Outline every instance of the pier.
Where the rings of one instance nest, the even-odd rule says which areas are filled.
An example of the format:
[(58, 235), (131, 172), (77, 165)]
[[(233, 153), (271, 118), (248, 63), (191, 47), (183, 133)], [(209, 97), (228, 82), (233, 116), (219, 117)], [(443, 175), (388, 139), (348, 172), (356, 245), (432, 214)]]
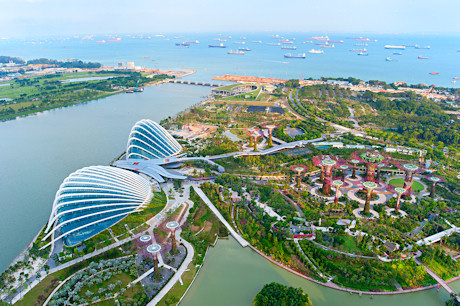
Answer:
[(180, 84), (193, 85), (204, 86), (215, 87), (219, 87), (226, 86), (223, 84), (212, 83), (206, 82), (194, 81), (178, 80), (169, 80), (169, 83)]

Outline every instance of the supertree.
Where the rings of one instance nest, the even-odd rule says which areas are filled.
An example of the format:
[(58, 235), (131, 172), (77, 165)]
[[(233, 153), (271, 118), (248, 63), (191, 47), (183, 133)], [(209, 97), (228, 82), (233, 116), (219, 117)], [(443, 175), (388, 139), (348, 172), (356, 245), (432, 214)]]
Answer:
[(266, 125), (261, 125), (261, 127), (267, 129), (268, 131), (268, 146), (272, 146), (273, 145), (272, 136), (273, 130), (277, 128), (278, 126), (279, 125), (269, 124), (264, 124)]
[(248, 134), (250, 138), (250, 146), (253, 145), (254, 151), (258, 151), (257, 148), (257, 140), (260, 136), (261, 137), (260, 131), (256, 130), (250, 130), (249, 129)]
[(432, 182), (432, 184), (430, 192), (430, 197), (433, 198), (434, 198), (435, 190), (437, 183), (444, 182), (445, 180), (445, 178), (440, 176), (429, 174), (431, 175), (426, 175), (425, 178)]
[(149, 255), (153, 257), (154, 267), (154, 279), (157, 280), (161, 279), (161, 274), (158, 267), (158, 256), (162, 248), (160, 244), (155, 243), (150, 245), (146, 248), (146, 254), (151, 254)]
[(396, 215), (398, 213), (399, 213), (400, 208), (401, 200), (402, 195), (406, 192), (406, 189), (399, 187), (397, 187), (393, 189), (396, 192), (397, 196), (397, 202), (395, 210)]
[(171, 232), (171, 242), (172, 246), (171, 250), (171, 254), (177, 254), (177, 248), (175, 236), (175, 232), (178, 227), (179, 227), (179, 223), (175, 221), (171, 221), (166, 224), (166, 228), (170, 230)]
[(383, 153), (376, 151), (370, 151), (366, 150), (364, 151), (356, 151), (352, 153), (352, 158), (360, 161), (365, 164), (366, 168), (366, 181), (374, 182), (375, 172), (379, 164), (389, 164), (391, 161), (391, 157)]
[(396, 159), (393, 163), (395, 167), (396, 167), (404, 171), (405, 175), (404, 184), (404, 189), (406, 189), (406, 195), (410, 195), (411, 193), (411, 189), (413, 181), (413, 178), (414, 174), (424, 171), (424, 169), (422, 165), (416, 162), (412, 161), (402, 161), (400, 160), (396, 161)]
[(341, 164), (343, 165), (339, 166), (339, 168), (341, 171), (341, 176), (342, 182), (344, 182), (346, 174), (346, 170), (350, 169), (349, 168), (349, 166), (345, 164)]
[(296, 186), (298, 189), (301, 185), (301, 173), (309, 169), (306, 166), (302, 165), (293, 165), (289, 167), (291, 170), (297, 173), (297, 181)]
[(332, 175), (332, 171), (334, 168), (344, 164), (345, 162), (344, 160), (338, 157), (329, 155), (319, 155), (313, 157), (313, 161), (315, 165), (321, 167), (321, 176), (323, 180), (323, 184), (322, 189), (323, 194), (329, 195), (331, 190), (330, 189), (330, 183)]
[(357, 159), (351, 158), (347, 160), (349, 161), (348, 162), (352, 165), (352, 174), (351, 178), (354, 179), (356, 178), (356, 167), (360, 162), (361, 164), (361, 161)]
[(363, 183), (363, 187), (367, 190), (365, 206), (364, 207), (364, 212), (365, 214), (369, 214), (370, 212), (370, 203), (371, 199), (374, 189), (378, 187), (378, 186), (375, 182), (367, 181)]
[(332, 181), (332, 186), (333, 184), (336, 188), (335, 196), (334, 200), (334, 204), (338, 205), (339, 193), (340, 189), (344, 183), (342, 180), (338, 179)]

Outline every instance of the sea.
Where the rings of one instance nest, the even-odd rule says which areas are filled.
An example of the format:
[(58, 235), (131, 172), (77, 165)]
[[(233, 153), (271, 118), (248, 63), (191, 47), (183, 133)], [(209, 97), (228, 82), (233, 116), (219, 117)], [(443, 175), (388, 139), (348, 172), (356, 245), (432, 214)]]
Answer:
[[(187, 78), (191, 80), (210, 81), (211, 77), (228, 74), (291, 79), (330, 77), (353, 77), (365, 80), (380, 80), (388, 82), (402, 81), (412, 85), (422, 83), (439, 86), (459, 88), (460, 80), (456, 83), (453, 77), (460, 77), (460, 36), (375, 34), (287, 33), (209, 33), (177, 34), (149, 34), (123, 35), (52, 37), (13, 39), (0, 39), (0, 55), (16, 56), (25, 59), (43, 58), (60, 59), (74, 58), (89, 61), (99, 62), (106, 66), (116, 66), (120, 63), (134, 62), (136, 66), (167, 69), (193, 68), (197, 72)], [(330, 44), (335, 48), (322, 48), (318, 45), (325, 42), (310, 39), (327, 35), (333, 41), (344, 41)], [(236, 55), (226, 54), (231, 50), (236, 52), (240, 48), (250, 48), (244, 55)], [(408, 46), (403, 50), (385, 49), (384, 45), (397, 45)], [(284, 58), (289, 52), (292, 56), (305, 53), (306, 59)], [(367, 56), (361, 56), (356, 52), (351, 52), (352, 49), (366, 49)], [(199, 41), (187, 47), (174, 45), (187, 41)], [(312, 54), (307, 52), (312, 49), (323, 50), (324, 54)], [(298, 47), (296, 50), (281, 50), (282, 45)], [(209, 48), (208, 45), (217, 45), (221, 43), (227, 48)], [(418, 49), (413, 46), (426, 47), (430, 49)], [(287, 39), (293, 44), (288, 44), (282, 41)], [(431, 72), (440, 73), (434, 76)]]

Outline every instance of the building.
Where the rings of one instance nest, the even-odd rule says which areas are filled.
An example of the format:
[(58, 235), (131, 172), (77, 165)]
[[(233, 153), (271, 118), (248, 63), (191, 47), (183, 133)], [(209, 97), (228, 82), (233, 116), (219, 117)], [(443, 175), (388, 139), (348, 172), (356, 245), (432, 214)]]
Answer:
[(144, 119), (137, 122), (133, 127), (129, 136), (126, 153), (126, 159), (155, 159), (169, 157), (177, 155), (182, 152), (182, 146), (161, 126), (152, 120)]
[(141, 209), (150, 203), (153, 196), (152, 189), (149, 181), (130, 171), (108, 166), (93, 166), (83, 168), (71, 174), (64, 180), (56, 194), (51, 213), (45, 232), (44, 240), (52, 236), (51, 242), (44, 247), (52, 244), (59, 239), (63, 239), (64, 244), (69, 247), (74, 246), (106, 229), (119, 221), (132, 212)]
[(385, 152), (390, 153), (396, 152), (401, 154), (410, 155), (416, 155), (420, 157), (424, 157), (427, 153), (427, 150), (400, 146), (394, 147), (389, 146), (385, 147)]
[(129, 69), (134, 70), (135, 68), (135, 63), (133, 62), (127, 62), (127, 69)]

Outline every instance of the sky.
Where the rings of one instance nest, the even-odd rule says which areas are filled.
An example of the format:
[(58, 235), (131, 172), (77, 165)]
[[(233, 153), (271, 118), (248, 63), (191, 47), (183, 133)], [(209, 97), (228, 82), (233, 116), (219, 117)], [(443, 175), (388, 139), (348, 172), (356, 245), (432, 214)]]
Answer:
[(0, 37), (7, 37), (53, 35), (125, 33), (171, 33), (194, 32), (258, 32), (262, 31), (277, 32), (333, 32), (356, 33), (405, 33), (428, 34), (460, 34), (460, 0), (280, 0), (239, 0), (223, 1), (201, 0), (15, 0), (0, 0)]

